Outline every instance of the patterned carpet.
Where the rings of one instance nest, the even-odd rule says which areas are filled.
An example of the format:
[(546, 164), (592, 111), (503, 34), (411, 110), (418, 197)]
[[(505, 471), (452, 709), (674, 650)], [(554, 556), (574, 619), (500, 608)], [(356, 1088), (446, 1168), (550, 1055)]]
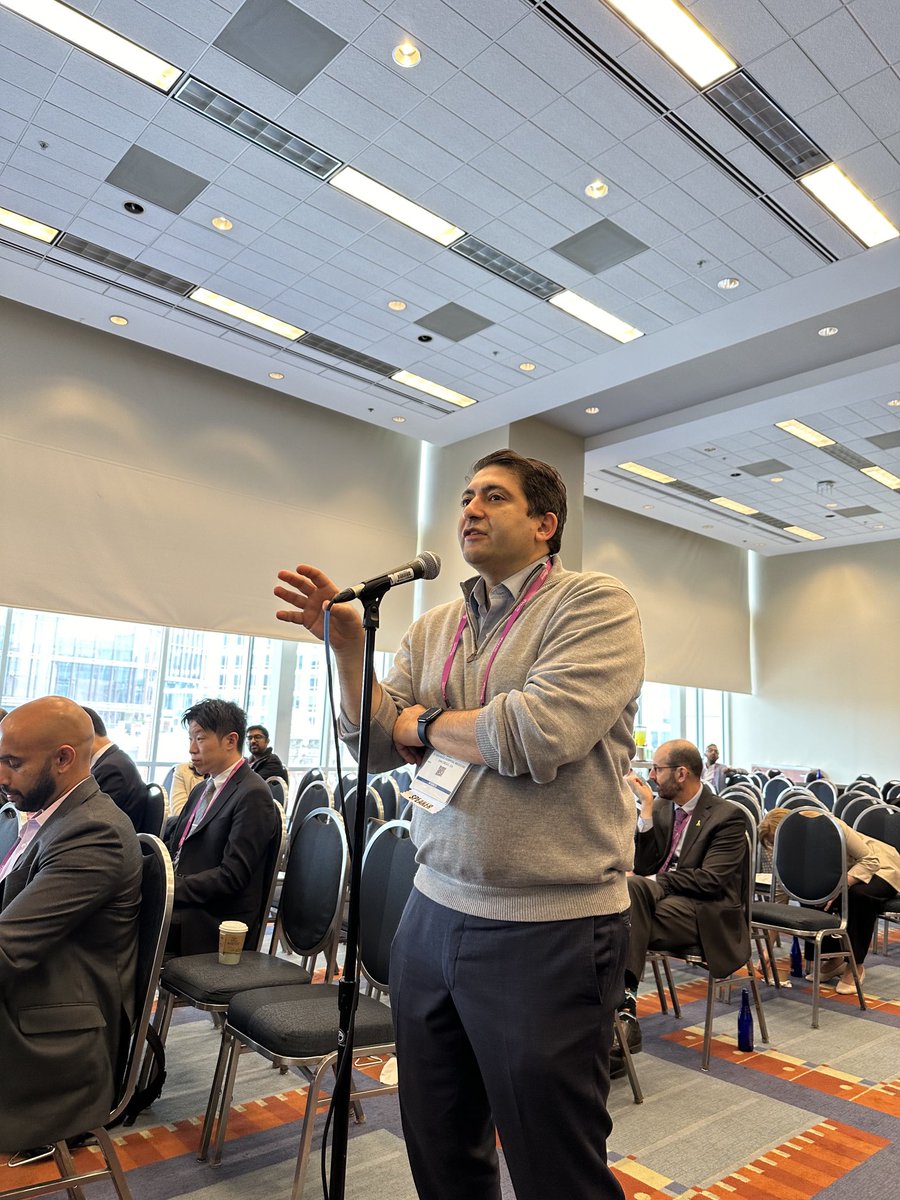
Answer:
[[(861, 1013), (854, 999), (824, 988), (819, 1030), (810, 1028), (811, 985), (798, 979), (789, 991), (761, 987), (772, 1045), (757, 1042), (753, 1054), (736, 1051), (736, 1003), (718, 1003), (710, 1073), (700, 1072), (705, 983), (687, 970), (676, 974), (683, 1018), (661, 1013), (655, 991), (645, 983), (639, 1001), (645, 1051), (634, 1059), (646, 1102), (635, 1105), (626, 1079), (614, 1082), (610, 1103), (614, 1124), (609, 1156), (629, 1200), (706, 1197), (710, 1200), (888, 1200), (900, 1191), (900, 935), (896, 935), (888, 957), (869, 956), (865, 989), (869, 1011)], [(169, 1038), (169, 1080), (158, 1104), (116, 1140), (136, 1200), (271, 1200), (289, 1195), (303, 1099), (286, 1076), (251, 1054), (242, 1058), (223, 1163), (218, 1169), (197, 1162), (194, 1154), (219, 1037), (207, 1016), (180, 1010)], [(347, 1200), (416, 1200), (403, 1149), (396, 1095), (366, 1101), (366, 1123), (351, 1126)], [(51, 1176), (52, 1167), (8, 1169), (0, 1158), (0, 1190)], [(322, 1196), (316, 1148), (303, 1200)], [(357, 1059), (357, 1069), (377, 1079), (382, 1063)], [(90, 1166), (94, 1151), (78, 1151), (79, 1165)], [(87, 1193), (100, 1199), (111, 1192), (103, 1185)], [(504, 1180), (503, 1200), (515, 1200), (508, 1180)], [(315, 1147), (319, 1147), (323, 1120), (319, 1119)]]

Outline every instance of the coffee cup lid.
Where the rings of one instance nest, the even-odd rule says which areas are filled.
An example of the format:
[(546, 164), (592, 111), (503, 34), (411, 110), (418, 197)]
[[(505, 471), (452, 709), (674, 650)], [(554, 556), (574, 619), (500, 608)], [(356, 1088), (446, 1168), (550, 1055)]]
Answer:
[(228, 932), (242, 932), (246, 933), (248, 931), (248, 927), (246, 923), (239, 921), (227, 920), (220, 923), (219, 929)]

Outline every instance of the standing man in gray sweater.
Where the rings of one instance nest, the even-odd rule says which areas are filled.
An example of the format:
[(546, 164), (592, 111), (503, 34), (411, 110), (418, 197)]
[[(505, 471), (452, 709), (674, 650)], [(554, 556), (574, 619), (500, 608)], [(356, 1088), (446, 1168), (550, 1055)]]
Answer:
[[(565, 485), (553, 467), (505, 449), (480, 459), (462, 493), (458, 532), (463, 558), (478, 574), (462, 586), (463, 598), (427, 612), (412, 625), (383, 684), (375, 686), (371, 717), (370, 770), (386, 770), (402, 761), (421, 764), (412, 789), (424, 803), (412, 816), (420, 869), (393, 947), (391, 969), (403, 1126), (420, 1200), (500, 1200), (494, 1126), (498, 1132), (518, 1200), (620, 1200), (624, 1193), (607, 1165), (609, 1062), (613, 1011), (621, 994), (628, 935), (626, 871), (632, 866), (634, 803), (624, 779), (634, 750), (631, 732), (645, 664), (639, 618), (633, 599), (618, 580), (601, 574), (567, 572), (558, 557), (566, 512)], [(332, 611), (331, 638), (341, 681), (343, 734), (351, 744), (358, 733), (364, 634), (356, 607), (341, 604)], [(280, 572), (276, 595), (292, 606), (276, 615), (323, 636), (323, 608), (338, 591), (333, 582), (315, 566)]]

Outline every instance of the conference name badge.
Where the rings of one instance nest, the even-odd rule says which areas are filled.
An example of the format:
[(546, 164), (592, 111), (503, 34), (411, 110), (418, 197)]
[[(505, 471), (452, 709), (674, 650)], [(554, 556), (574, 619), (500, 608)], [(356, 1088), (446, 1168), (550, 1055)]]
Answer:
[(438, 812), (449, 804), (468, 770), (471, 764), (434, 750), (420, 767), (410, 788), (403, 793), (403, 797), (429, 813)]

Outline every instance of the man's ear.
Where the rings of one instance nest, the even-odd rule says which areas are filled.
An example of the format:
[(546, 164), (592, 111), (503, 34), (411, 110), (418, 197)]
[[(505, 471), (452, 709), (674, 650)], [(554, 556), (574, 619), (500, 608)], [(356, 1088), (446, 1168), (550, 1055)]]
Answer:
[(536, 534), (539, 540), (550, 541), (556, 532), (558, 525), (558, 519), (555, 513), (549, 512), (543, 515), (537, 528)]

